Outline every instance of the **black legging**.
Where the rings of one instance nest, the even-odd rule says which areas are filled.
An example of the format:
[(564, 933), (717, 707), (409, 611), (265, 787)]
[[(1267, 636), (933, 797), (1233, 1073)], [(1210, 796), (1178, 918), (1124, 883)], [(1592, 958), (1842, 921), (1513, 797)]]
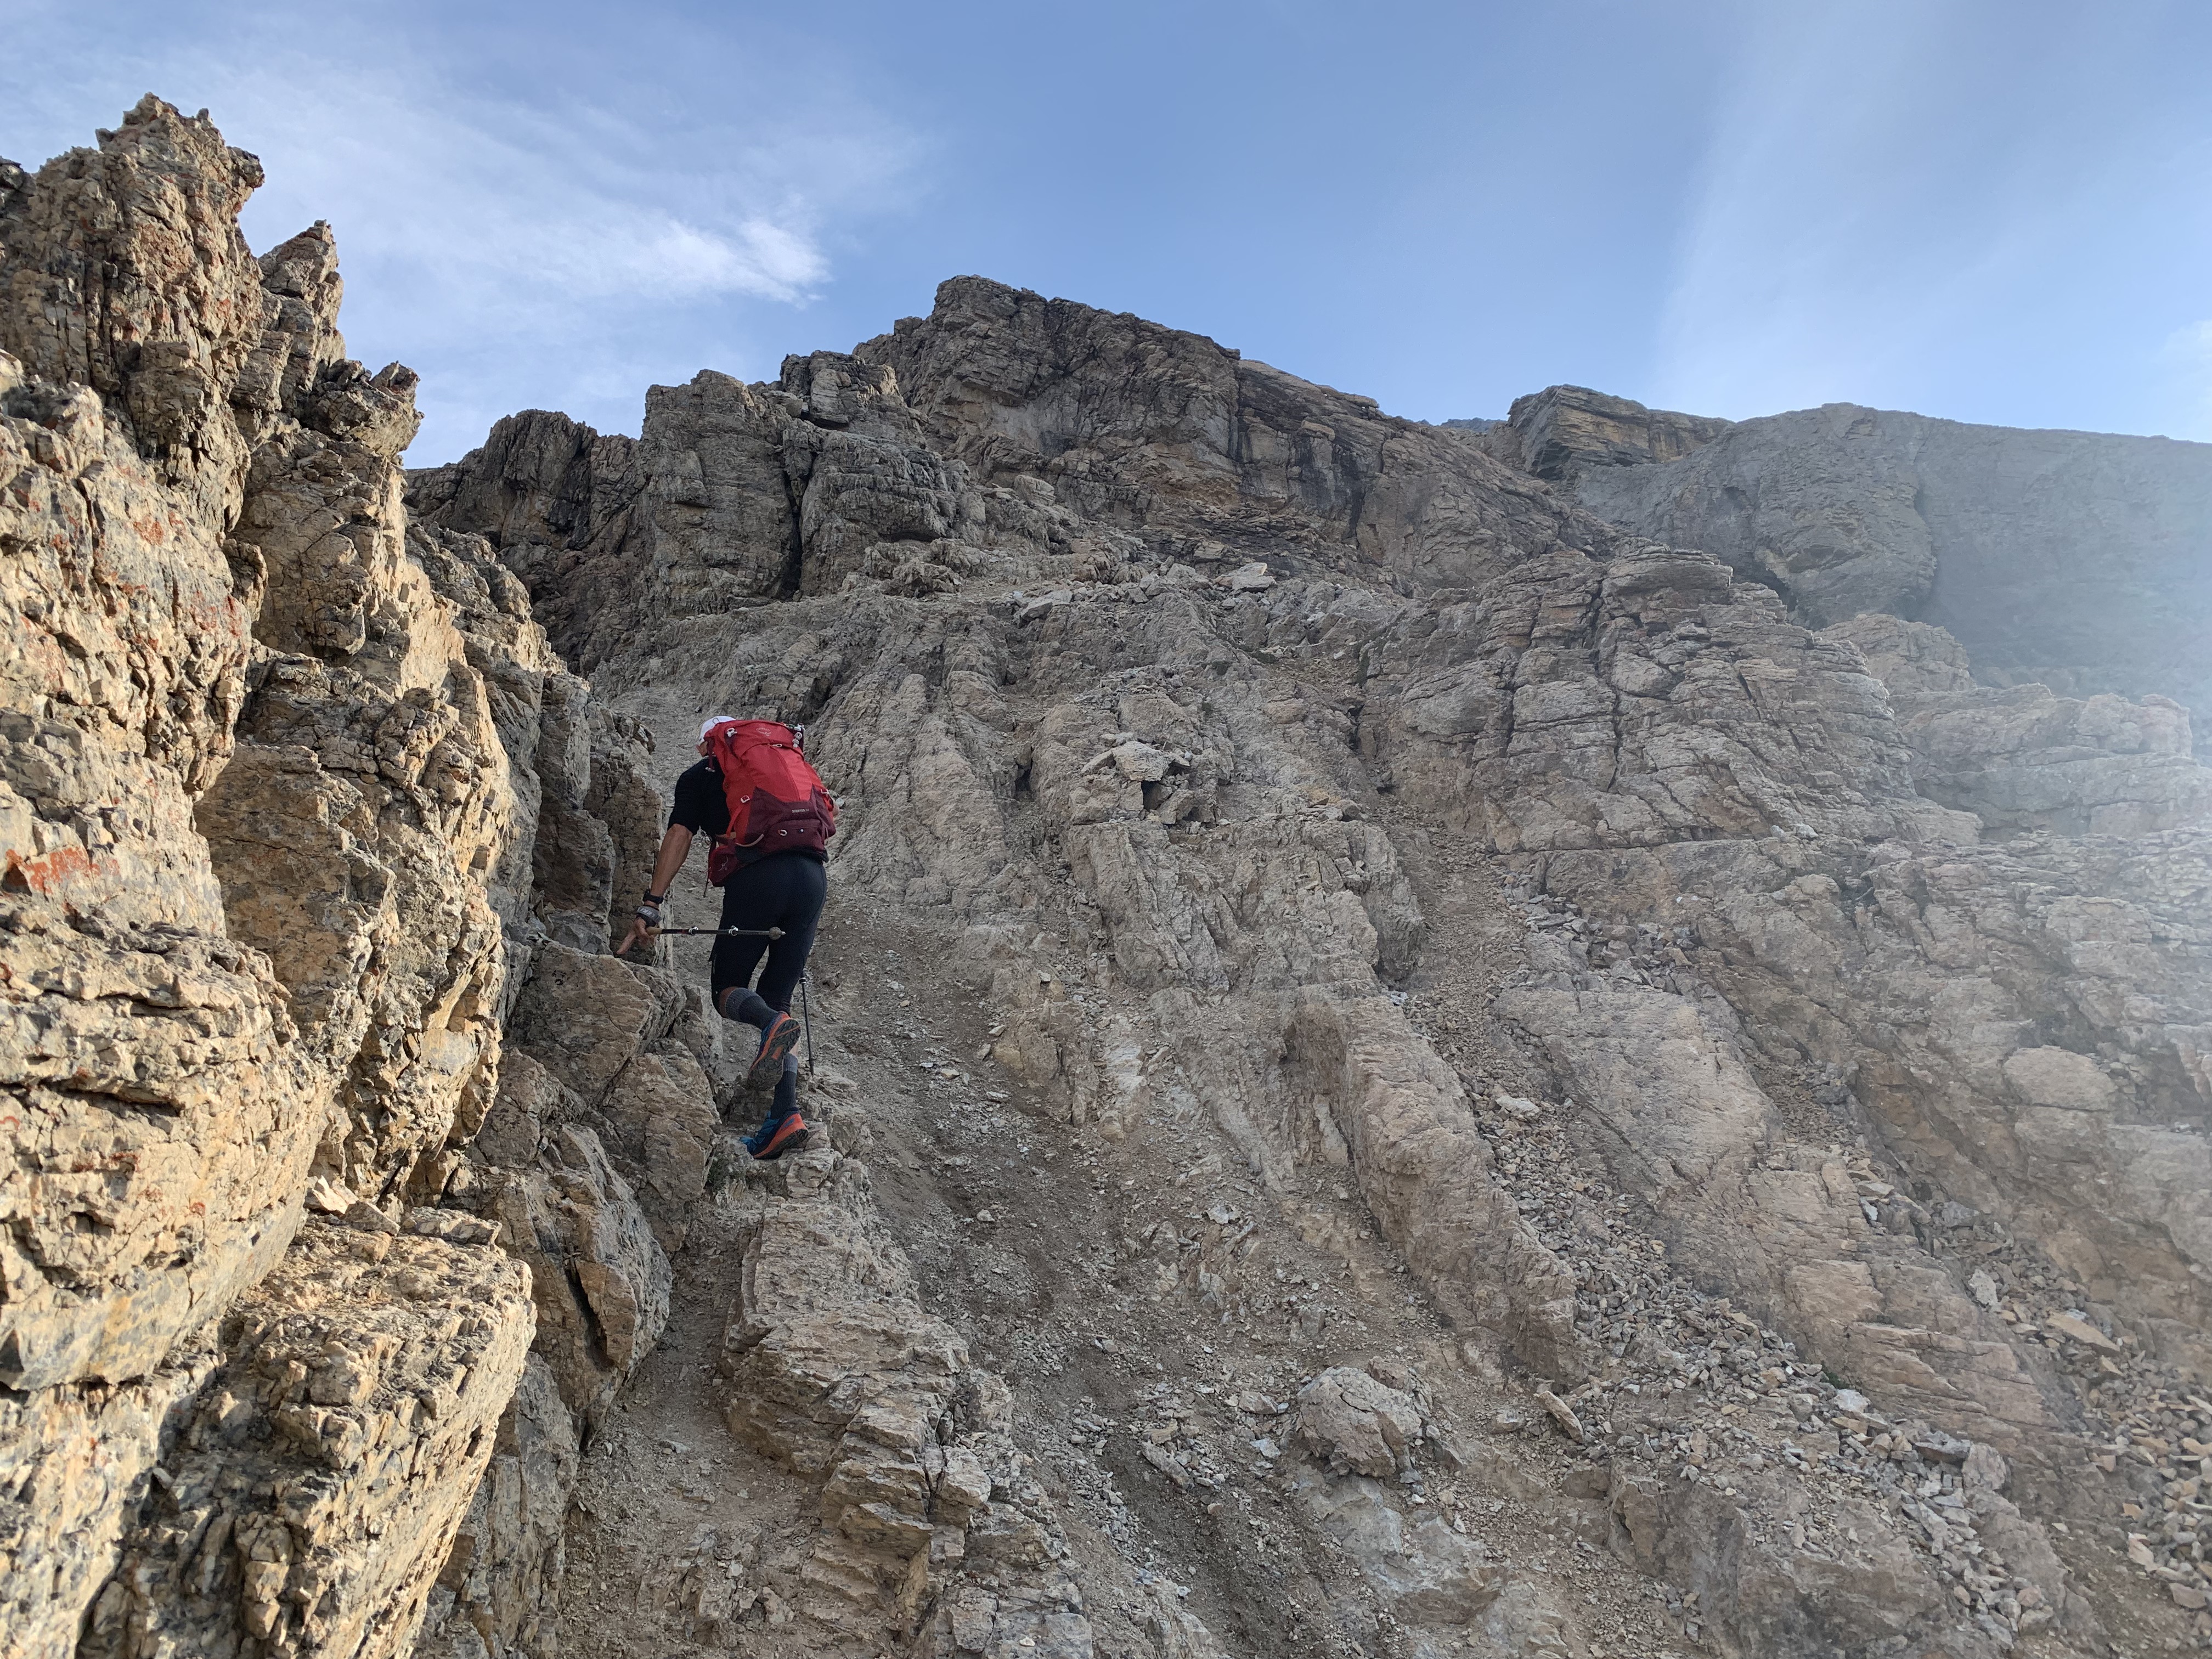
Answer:
[(718, 937), (711, 954), (711, 985), (717, 1009), (726, 988), (748, 985), (764, 951), (768, 958), (757, 989), (770, 1007), (787, 1012), (805, 965), (826, 897), (826, 867), (819, 859), (797, 852), (775, 854), (737, 871), (725, 887), (720, 927), (755, 930), (780, 927), (785, 936), (772, 941), (758, 937)]
[[(787, 1012), (804, 970), (826, 898), (826, 868), (820, 860), (802, 853), (784, 853), (739, 869), (725, 886), (720, 927), (757, 930), (781, 927), (784, 937), (775, 940), (745, 936), (717, 938), (710, 957), (713, 1002), (718, 1012), (765, 1029), (773, 1009)], [(796, 1066), (788, 1059), (769, 1116), (778, 1121), (796, 1105)], [(725, 1010), (724, 991), (747, 987), (764, 951), (767, 958), (756, 993), (732, 999)]]

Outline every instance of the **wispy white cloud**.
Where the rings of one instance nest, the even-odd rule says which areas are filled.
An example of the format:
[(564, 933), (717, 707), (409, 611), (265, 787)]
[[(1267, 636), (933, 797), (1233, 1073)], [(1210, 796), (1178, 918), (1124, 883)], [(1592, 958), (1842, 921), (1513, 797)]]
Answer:
[(1882, 377), (1878, 359), (1913, 349), (1912, 335), (1933, 325), (1950, 292), (1972, 286), (1972, 266), (1999, 256), (1984, 223), (1938, 223), (1901, 169), (1915, 88), (1913, 66), (1928, 56), (1936, 9), (1895, 19), (1898, 29), (1872, 27), (1850, 8), (1762, 8), (1746, 15), (1750, 32), (1721, 106), (1714, 112), (1705, 157), (1661, 319), (1661, 380), (1667, 398), (1686, 407), (1742, 416), (1842, 397)]
[[(425, 373), (426, 427), (413, 458), (441, 459), (476, 441), (495, 415), (529, 401), (563, 405), (601, 424), (633, 428), (645, 381), (639, 358), (761, 372), (773, 365), (728, 362), (748, 304), (805, 305), (834, 276), (828, 240), (841, 221), (882, 209), (908, 172), (918, 142), (900, 126), (822, 82), (769, 70), (703, 98), (674, 70), (653, 85), (616, 49), (598, 64), (490, 64), (442, 39), (436, 56), (419, 50), (408, 31), (331, 21), (303, 34), (297, 15), (238, 15), (226, 26), (131, 40), (106, 20), (46, 7), (26, 22), (32, 40), (0, 66), (0, 150), (35, 166), (23, 140), (83, 143), (149, 88), (188, 109), (207, 105), (231, 142), (261, 154), (270, 178), (243, 217), (250, 241), (264, 248), (319, 218), (333, 222), (349, 288), (343, 325), (358, 356), (402, 358)], [(793, 131), (826, 133), (821, 143), (793, 143)]]
[[(973, 270), (1150, 313), (1437, 414), (1487, 410), (1547, 379), (1577, 379), (1664, 404), (1741, 416), (1844, 398), (1968, 418), (2212, 436), (2200, 373), (2170, 334), (2212, 312), (2212, 107), (2199, 82), (2212, 27), (2202, 0), (1862, 0), (1808, 6), (1726, 0), (1663, 13), (1628, 0), (1574, 7), (1479, 8), (1419, 0), (1378, 30), (1314, 0), (1266, 0), (1261, 29), (1232, 7), (1012, 8), (998, 0), (805, 9), (768, 0), (0, 0), (0, 152), (28, 164), (88, 137), (149, 89), (216, 118), (269, 166), (246, 227), (262, 248), (320, 217), (334, 223), (349, 285), (344, 325), (356, 356), (416, 367), (429, 419), (413, 458), (446, 459), (516, 406), (562, 407), (605, 428), (635, 430), (642, 386), (711, 368), (770, 374), (782, 349), (850, 343), (918, 305), (945, 275)], [(1312, 107), (1283, 88), (1310, 88), (1360, 144), (1312, 145)]]
[[(1835, 400), (1905, 404), (1942, 399), (1929, 413), (1973, 415), (1956, 404), (1962, 381), (2001, 403), (2092, 334), (2112, 339), (2111, 295), (2124, 283), (2122, 250), (2154, 260), (2172, 246), (2197, 190), (2184, 183), (2190, 150), (2203, 160), (2205, 123), (2177, 129), (2171, 104), (2144, 95), (2142, 64), (2156, 60), (2158, 5), (2039, 9), (2032, 19), (1982, 0), (1868, 0), (1848, 7), (1751, 6), (1723, 93), (1714, 106), (1658, 324), (1654, 394), (1672, 405), (1738, 417)], [(2075, 362), (2066, 373), (2094, 376), (2099, 364)], [(2110, 359), (2107, 380), (2137, 372)], [(2154, 325), (2139, 351), (2156, 351)]]

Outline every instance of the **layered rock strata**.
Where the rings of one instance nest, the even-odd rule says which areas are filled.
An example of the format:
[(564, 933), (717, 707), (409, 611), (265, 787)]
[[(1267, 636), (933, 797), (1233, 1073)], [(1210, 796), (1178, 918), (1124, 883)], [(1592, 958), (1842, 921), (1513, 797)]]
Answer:
[[(2212, 446), (2152, 438), (1978, 426), (1843, 404), (1730, 424), (1655, 412), (1570, 387), (1517, 402), (1508, 428), (1483, 437), (1537, 476), (1559, 479), (1583, 505), (1637, 534), (1711, 552), (1784, 596), (1797, 618), (1818, 628), (1877, 611), (1945, 629), (1970, 653), (1978, 678), (1996, 687), (2045, 685), (2061, 696), (2169, 696), (2201, 714), (2209, 707), (2202, 643), (2212, 605), (2204, 554), (2212, 524)], [(1691, 439), (1688, 442), (1641, 441), (1644, 424)]]
[(1504, 422), (1483, 423), (1476, 431), (1491, 452), (1510, 465), (1553, 483), (1575, 484), (1585, 469), (1637, 465), (1675, 460), (1729, 431), (1735, 423), (1722, 419), (1651, 410), (1638, 403), (1577, 386), (1557, 386), (1515, 399)]
[[(1773, 459), (1770, 423), (1702, 423), (1557, 388), (1483, 434), (1421, 427), (1174, 330), (963, 277), (878, 340), (651, 393), (638, 440), (526, 413), (459, 464), (404, 477), (414, 377), (346, 359), (326, 228), (252, 258), (234, 227), (258, 164), (153, 99), (94, 149), (0, 177), (0, 585), (14, 624), (0, 770), (12, 1159), (0, 1192), (0, 1532), (9, 1632), (25, 1652), (555, 1656), (569, 1616), (610, 1652), (660, 1638), (765, 1652), (1218, 1655), (1218, 1631), (1282, 1652), (1647, 1651), (2084, 1654), (2212, 1635), (2200, 1489), (2208, 1451), (2206, 802), (2178, 655), (2114, 647), (2135, 602), (2078, 586), (2111, 513), (2052, 509), (2014, 594), (2076, 596), (2064, 625), (1941, 608), (1994, 542), (1954, 433), (1858, 416)], [(843, 807), (823, 987), (840, 1023), (808, 1098), (830, 1140), (779, 1168), (748, 1168), (720, 1121), (735, 1072), (695, 971), (607, 954), (619, 902), (642, 884), (684, 731), (710, 705), (801, 720)], [(988, 1258), (1027, 1302), (937, 1271), (928, 1184), (893, 1121), (1005, 1159), (1097, 1235)], [(620, 1584), (575, 1582), (570, 1546), (607, 1541), (573, 1498), (677, 1410), (710, 1412), (743, 1489), (702, 1488), (696, 1445), (660, 1436), (686, 1483), (635, 1520), (672, 1547)], [(1120, 1433), (1066, 1378), (1110, 1361), (1136, 1504), (1074, 1479)], [(2089, 452), (2010, 434), (1996, 476)]]
[[(2196, 1059), (2208, 981), (2201, 938), (2202, 785), (2171, 685), (2134, 684), (2143, 702), (2027, 692), (1990, 702), (1950, 672), (1964, 647), (1900, 617), (1844, 624), (1726, 546), (1665, 546), (1580, 512), (1486, 435), (1423, 428), (1155, 325), (959, 278), (928, 317), (750, 388), (713, 374), (654, 396), (634, 447), (541, 414), (503, 422), (483, 452), (412, 481), (417, 511), (451, 531), (489, 536), (626, 713), (670, 726), (704, 703), (801, 720), (846, 807), (839, 887), (933, 935), (994, 1015), (989, 1061), (1074, 1129), (1135, 1145), (1155, 1113), (1199, 1110), (1279, 1204), (1337, 1170), (1469, 1349), (1547, 1382), (1578, 1443), (1607, 1446), (1623, 1559), (1700, 1583), (1705, 1638), (1747, 1653), (1812, 1640), (1867, 1653), (1907, 1638), (1984, 1652), (2180, 1615), (2110, 1587), (2070, 1527), (2092, 1530), (2075, 1474), (2137, 1401), (2178, 1401), (2204, 1363), (2198, 1191), (2208, 1098)], [(1747, 1319), (1759, 1340), (1681, 1369), (1682, 1338), (1616, 1309), (1641, 1279), (1551, 1225), (1553, 1192), (1503, 1094), (1529, 1104), (1587, 1194)], [(1689, 1443), (1674, 1415), (1631, 1431), (1638, 1389), (1832, 1401), (1843, 1376), (1872, 1403), (1840, 1411), (1828, 1463), (1792, 1447), (1779, 1488), (1718, 1477), (1702, 1449), (1649, 1486), (1644, 1462)], [(1547, 404), (1564, 482), (1695, 465), (1741, 429), (1651, 419), (1555, 396)], [(1674, 1537), (1759, 1539), (1810, 1503), (1839, 1538), (1893, 1529), (1892, 1446), (1948, 1521), (1869, 1556), (1798, 1543), (1826, 1565)], [(1462, 871), (1522, 917), (1518, 944), (1437, 931), (1458, 892), (1415, 875), (1442, 836), (1472, 845)], [(2149, 1550), (2152, 1568), (2191, 1595), (2197, 1545), (2185, 1524)], [(1186, 1293), (1233, 1311), (1235, 1273), (1201, 1248)], [(1984, 1449), (1977, 1485), (1945, 1473), (1951, 1447)]]
[(826, 1150), (800, 1154), (774, 1171), (745, 1221), (742, 1271), (720, 1364), (732, 1435), (814, 1485), (823, 1525), (799, 1571), (798, 1611), (819, 1631), (815, 1641), (865, 1648), (873, 1636), (920, 1653), (1079, 1656), (1092, 1651), (1091, 1634), (1053, 1506), (1014, 1443), (1012, 1401), (1003, 1381), (973, 1364), (959, 1335), (921, 1308), (909, 1261), (886, 1234), (866, 1192), (866, 1171)]
[[(409, 533), (398, 459), (417, 426), (405, 368), (371, 374), (345, 357), (332, 237), (319, 225), (255, 259), (235, 224), (261, 168), (209, 125), (149, 98), (96, 148), (0, 175), (0, 569), (11, 639), (0, 747), (9, 1154), (0, 1198), (0, 1531), (10, 1652), (402, 1654), (410, 1650), (477, 1488), (540, 1435), (569, 1445), (568, 1474), (530, 1462), (538, 1493), (573, 1478), (574, 1420), (524, 1376), (564, 1371), (583, 1414), (651, 1334), (665, 1265), (642, 1206), (583, 1121), (563, 1125), (542, 1099), (571, 1087), (558, 1067), (502, 1081), (502, 1029), (542, 951), (604, 951), (615, 876), (646, 856), (658, 813), (638, 733), (596, 703), (547, 647), (520, 583), (477, 539)], [(558, 1547), (556, 1494), (482, 1565), (527, 1580)], [(465, 1212), (491, 1189), (578, 1217), (571, 1229), (501, 1229)], [(629, 1328), (579, 1316), (593, 1296), (635, 1306)], [(497, 1146), (464, 1150), (496, 1114)], [(547, 1156), (524, 1121), (560, 1136)], [(607, 1079), (579, 1071), (597, 1106)]]
[(418, 1212), (422, 1233), (324, 1223), (307, 1227), (278, 1269), (239, 1301), (217, 1337), (227, 1356), (170, 1444), (119, 1568), (94, 1603), (77, 1653), (405, 1652), (451, 1548), (456, 1503), (482, 1480), (530, 1337), (525, 1273), (480, 1230), (463, 1249), (439, 1238), (436, 1212)]

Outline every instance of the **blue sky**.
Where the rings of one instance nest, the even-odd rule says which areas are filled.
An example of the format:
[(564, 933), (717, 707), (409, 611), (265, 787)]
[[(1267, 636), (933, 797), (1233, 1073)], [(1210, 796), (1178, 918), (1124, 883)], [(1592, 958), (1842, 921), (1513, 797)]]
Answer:
[(847, 347), (927, 307), (939, 279), (970, 272), (1191, 329), (1417, 419), (1499, 414), (1517, 393), (1571, 380), (1671, 407), (1739, 417), (1841, 399), (1976, 421), (2212, 437), (2212, 8), (2197, 0), (1552, 0), (1552, 3), (899, 3), (205, 5), (0, 0), (0, 153), (29, 166), (90, 137), (147, 89), (214, 118), (270, 172), (245, 222), (258, 249), (321, 217), (337, 227), (354, 355), (421, 370), (426, 422), (410, 461), (450, 459), (513, 408), (556, 406), (610, 430), (635, 431), (645, 386), (710, 368), (762, 379), (787, 351)]

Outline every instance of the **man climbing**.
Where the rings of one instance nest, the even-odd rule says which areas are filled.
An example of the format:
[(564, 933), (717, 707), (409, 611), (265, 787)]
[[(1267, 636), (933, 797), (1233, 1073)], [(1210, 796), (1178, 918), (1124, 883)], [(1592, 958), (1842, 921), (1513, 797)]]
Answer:
[[(710, 957), (712, 999), (719, 1014), (760, 1030), (760, 1045), (745, 1079), (749, 1086), (777, 1076), (772, 1106), (760, 1127), (743, 1143), (756, 1159), (774, 1159), (805, 1146), (810, 1131), (797, 1108), (797, 1046), (802, 1030), (789, 1008), (805, 969), (826, 896), (826, 842), (835, 830), (835, 804), (803, 754), (801, 732), (776, 722), (717, 715), (703, 722), (697, 747), (702, 760), (682, 774), (648, 890), (616, 954), (622, 955), (660, 927), (662, 904), (697, 835), (711, 837), (708, 880), (724, 890), (720, 931)], [(764, 953), (766, 959), (757, 989), (750, 982)]]

